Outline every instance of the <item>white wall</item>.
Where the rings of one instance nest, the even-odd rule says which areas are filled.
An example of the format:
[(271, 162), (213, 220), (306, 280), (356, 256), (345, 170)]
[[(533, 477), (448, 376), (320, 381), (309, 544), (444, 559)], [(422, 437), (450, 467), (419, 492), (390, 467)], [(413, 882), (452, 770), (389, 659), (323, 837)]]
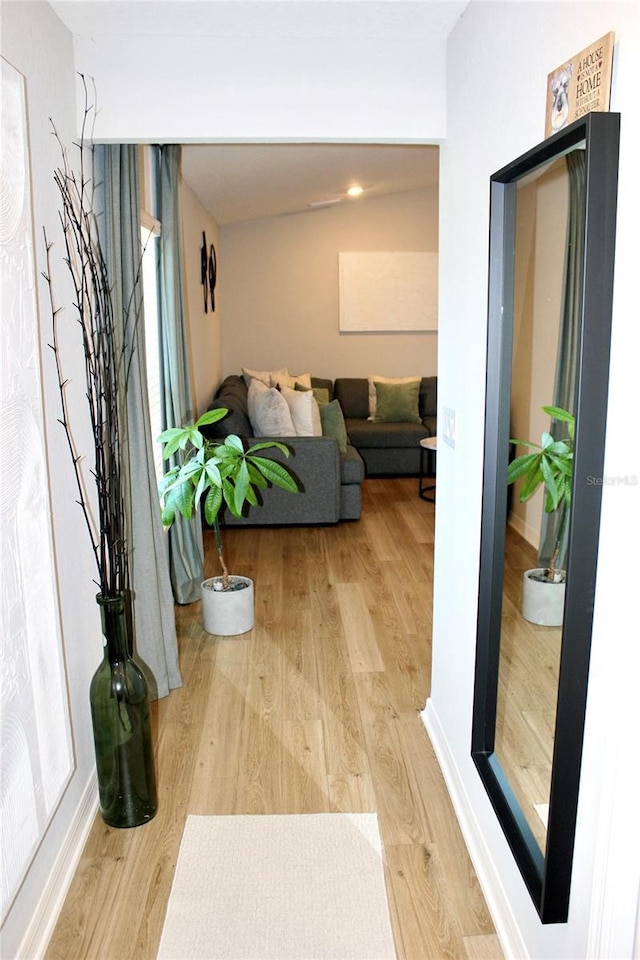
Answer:
[[(2, 929), (2, 956), (37, 956), (37, 943), (47, 937), (47, 924), (65, 890), (75, 854), (79, 854), (84, 830), (90, 823), (97, 808), (94, 755), (88, 693), (90, 680), (102, 657), (101, 631), (94, 584), (95, 568), (76, 499), (70, 493), (75, 485), (63, 431), (57, 420), (60, 415), (60, 400), (54, 377), (53, 356), (47, 345), (52, 337), (47, 288), (39, 276), (45, 268), (43, 226), (55, 243), (52, 254), (55, 290), (59, 306), (70, 304), (72, 296), (62, 261), (63, 252), (58, 219), (59, 202), (53, 179), (54, 168), (60, 164), (60, 153), (51, 134), (50, 117), (54, 119), (62, 140), (70, 146), (76, 135), (75, 90), (71, 36), (46, 3), (2, 3), (2, 56), (25, 76), (31, 159), (33, 213), (43, 375), (43, 395), (48, 438), (51, 497), (62, 625), (76, 769)], [(84, 369), (74, 316), (69, 308), (63, 313), (61, 349), (66, 377), (70, 377), (69, 396), (77, 437), (83, 450), (91, 451), (82, 392)], [(18, 952), (26, 934), (25, 953)]]
[(437, 368), (437, 333), (341, 333), (339, 327), (338, 251), (438, 251), (438, 197), (436, 188), (372, 199), (363, 199), (331, 208), (225, 226), (220, 229), (220, 297), (223, 314), (223, 374), (239, 373), (242, 366), (261, 369), (277, 369), (285, 365), (294, 373), (309, 372), (319, 377), (365, 376), (373, 372), (388, 376), (435, 375)]
[[(510, 954), (543, 959), (632, 957), (640, 857), (637, 810), (638, 652), (635, 606), (640, 487), (638, 444), (628, 439), (637, 435), (637, 350), (638, 180), (637, 65), (640, 46), (638, 7), (633, 3), (487, 3), (472, 3), (450, 38), (447, 63), (448, 82), (447, 141), (441, 151), (439, 401), (457, 412), (456, 449), (443, 446), (439, 453), (432, 695), (426, 713), (491, 909)], [(611, 370), (605, 473), (612, 480), (604, 489), (587, 721), (569, 922), (544, 927), (540, 924), (470, 758), (470, 746), (478, 572), (487, 288), (489, 176), (544, 138), (545, 78), (554, 67), (611, 29), (617, 33), (612, 108), (622, 112), (622, 131)]]
[(115, 36), (85, 36), (76, 41), (76, 69), (95, 78), (100, 95), (101, 112), (96, 127), (96, 138), (106, 140), (160, 141), (313, 140), (320, 135), (324, 140), (405, 141), (437, 140), (445, 135), (444, 41), (434, 37), (428, 45), (423, 38), (367, 38), (367, 20), (375, 15), (375, 4), (361, 4), (362, 22), (349, 39), (305, 33), (277, 36), (275, 30), (265, 37), (252, 22), (252, 4), (248, 3), (242, 37), (179, 36), (138, 36), (128, 39)]

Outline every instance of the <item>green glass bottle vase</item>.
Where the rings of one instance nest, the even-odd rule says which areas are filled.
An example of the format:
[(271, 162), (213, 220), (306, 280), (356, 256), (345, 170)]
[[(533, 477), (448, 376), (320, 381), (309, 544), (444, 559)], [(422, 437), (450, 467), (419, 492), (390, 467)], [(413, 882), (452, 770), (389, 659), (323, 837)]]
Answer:
[(90, 696), (101, 814), (107, 825), (123, 828), (138, 826), (152, 819), (157, 811), (157, 800), (148, 690), (146, 680), (131, 655), (131, 608), (128, 592), (114, 598), (105, 598), (99, 594), (96, 598), (100, 608), (105, 642), (103, 660), (91, 681)]

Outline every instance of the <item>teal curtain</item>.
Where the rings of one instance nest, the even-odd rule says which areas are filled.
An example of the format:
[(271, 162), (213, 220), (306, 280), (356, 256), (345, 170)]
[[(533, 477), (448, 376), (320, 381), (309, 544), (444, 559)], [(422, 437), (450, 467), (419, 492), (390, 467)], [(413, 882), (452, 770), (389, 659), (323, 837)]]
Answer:
[(142, 284), (140, 279), (141, 247), (140, 208), (138, 182), (138, 151), (136, 145), (97, 145), (94, 149), (94, 174), (96, 186), (96, 205), (100, 210), (99, 229), (111, 285), (115, 320), (120, 322), (119, 332), (125, 355), (127, 382), (126, 409), (123, 413), (123, 474), (126, 478), (131, 537), (130, 566), (135, 634), (135, 654), (146, 674), (152, 698), (164, 697), (171, 689), (182, 686), (169, 569), (167, 543), (161, 521), (150, 431), (145, 359)]
[[(184, 301), (183, 269), (179, 193), (181, 150), (180, 145), (163, 145), (154, 148), (156, 199), (156, 215), (161, 225), (161, 234), (158, 249), (158, 261), (161, 369), (163, 409), (162, 414), (162, 429), (182, 425), (196, 418), (192, 401), (186, 335), (186, 313)], [(198, 519), (187, 521), (179, 516), (169, 531), (170, 571), (174, 597), (177, 603), (185, 604), (201, 599), (200, 585), (203, 578), (203, 548), (202, 529)], [(175, 460), (166, 464), (168, 468), (175, 465)]]
[[(580, 331), (585, 231), (585, 152), (578, 148), (566, 156), (569, 181), (569, 191), (567, 241), (562, 312), (559, 331), (553, 404), (575, 413), (577, 371)], [(551, 514), (543, 513), (538, 560), (539, 566), (548, 566), (557, 542), (562, 518), (557, 513)], [(557, 566), (561, 568), (566, 565), (567, 537), (567, 525), (557, 560)], [(557, 439), (566, 437), (566, 425), (555, 422), (549, 430)]]

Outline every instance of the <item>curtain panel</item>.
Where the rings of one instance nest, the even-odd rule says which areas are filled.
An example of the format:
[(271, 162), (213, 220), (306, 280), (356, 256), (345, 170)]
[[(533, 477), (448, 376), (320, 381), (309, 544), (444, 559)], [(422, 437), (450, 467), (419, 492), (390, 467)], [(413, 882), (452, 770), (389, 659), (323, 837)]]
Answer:
[[(585, 156), (583, 151), (575, 150), (566, 156), (569, 181), (569, 195), (566, 255), (562, 311), (559, 330), (553, 404), (574, 413), (576, 401), (576, 383), (581, 322), (583, 269), (585, 234)], [(562, 520), (561, 511), (542, 514), (539, 556), (538, 565), (547, 567), (555, 550)], [(559, 568), (566, 566), (567, 539), (568, 532), (567, 528), (556, 561)], [(550, 431), (556, 439), (567, 438), (566, 424), (555, 422)]]
[(182, 685), (178, 656), (174, 609), (169, 570), (167, 537), (162, 527), (153, 458), (150, 430), (145, 358), (141, 270), (141, 233), (138, 176), (138, 149), (136, 145), (96, 145), (94, 149), (94, 173), (101, 239), (110, 279), (115, 322), (119, 322), (127, 372), (126, 413), (123, 434), (123, 451), (126, 461), (123, 465), (123, 475), (126, 479), (130, 537), (130, 557), (136, 656), (147, 677), (152, 698), (164, 697), (172, 689)]
[[(180, 207), (179, 200), (181, 149), (180, 145), (162, 145), (153, 148), (157, 208), (155, 214), (161, 225), (161, 235), (158, 247), (158, 286), (162, 391), (162, 429), (180, 426), (195, 419), (192, 398), (186, 332)], [(197, 517), (188, 522), (179, 514), (169, 532), (170, 570), (174, 597), (177, 603), (184, 604), (200, 600), (204, 566), (202, 529)], [(175, 457), (166, 462), (168, 470), (180, 461)]]

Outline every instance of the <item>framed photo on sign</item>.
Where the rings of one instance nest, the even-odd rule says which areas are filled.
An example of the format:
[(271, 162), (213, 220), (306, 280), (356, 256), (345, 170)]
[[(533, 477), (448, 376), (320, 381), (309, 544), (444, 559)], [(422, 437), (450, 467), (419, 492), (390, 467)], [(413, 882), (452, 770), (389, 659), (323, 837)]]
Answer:
[(550, 136), (592, 111), (607, 112), (609, 107), (613, 55), (615, 34), (610, 32), (549, 73), (547, 81), (545, 137)]

